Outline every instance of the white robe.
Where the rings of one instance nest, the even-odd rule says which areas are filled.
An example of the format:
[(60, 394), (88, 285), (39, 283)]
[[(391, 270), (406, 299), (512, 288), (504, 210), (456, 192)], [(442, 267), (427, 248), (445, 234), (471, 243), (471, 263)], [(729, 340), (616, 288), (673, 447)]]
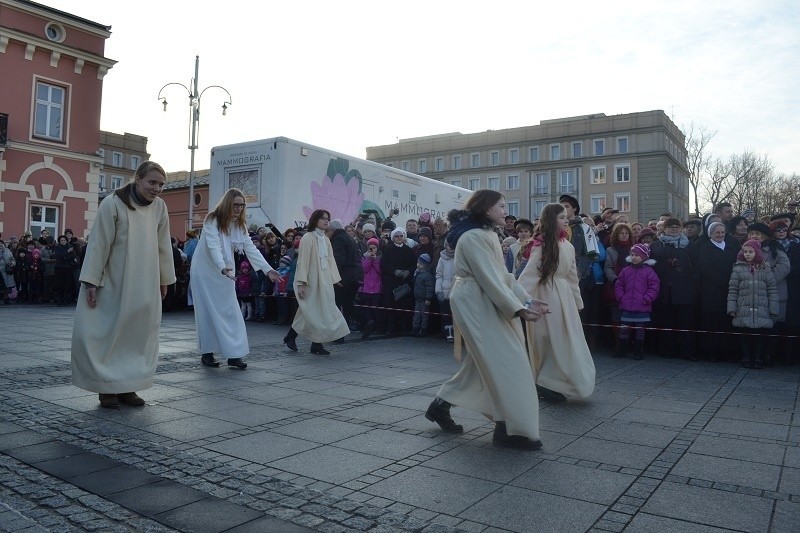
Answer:
[(158, 355), (161, 308), (160, 286), (176, 283), (167, 209), (163, 200), (158, 198), (148, 206), (135, 205), (136, 210), (131, 210), (113, 193), (101, 202), (90, 236), (79, 280), (96, 286), (96, 308), (90, 309), (86, 301), (85, 286), (81, 286), (74, 320), (71, 356), (73, 384), (83, 389), (99, 393), (114, 394), (139, 391), (152, 386)]
[(531, 345), (531, 362), (538, 385), (568, 396), (587, 397), (592, 394), (595, 386), (595, 367), (585, 337), (579, 311), (584, 307), (579, 289), (574, 247), (570, 242), (563, 239), (559, 241), (559, 262), (553, 278), (545, 285), (539, 284), (542, 249), (540, 245), (532, 248), (529, 261), (518, 280), (529, 294), (548, 303), (550, 312), (528, 327), (528, 338)]
[(242, 358), (249, 354), (249, 345), (244, 321), (235, 291), (235, 281), (222, 274), (224, 268), (234, 268), (234, 250), (243, 251), (246, 255), (254, 270), (262, 270), (265, 274), (273, 270), (253, 243), (247, 231), (234, 224), (229, 225), (228, 234), (220, 232), (217, 222), (206, 220), (198, 243), (193, 254), (190, 270), (190, 285), (194, 310), (199, 353), (217, 353), (226, 358)]
[(454, 324), (464, 339), (468, 352), (459, 371), (439, 389), (438, 396), (452, 404), (479, 412), (495, 421), (505, 421), (508, 435), (520, 435), (539, 440), (539, 404), (532, 370), (525, 347), (521, 323), (515, 314), (524, 308), (529, 296), (505, 267), (501, 247), (496, 234), (490, 230), (474, 229), (466, 232), (459, 238), (454, 257), (455, 276), (450, 296)]
[(327, 256), (321, 259), (319, 255), (319, 239), (313, 231), (302, 236), (298, 252), (297, 265), (293, 285), (296, 295), (299, 282), (306, 282), (305, 297), (297, 300), (298, 308), (292, 326), (297, 333), (317, 343), (323, 343), (339, 339), (351, 333), (347, 323), (338, 307), (336, 306), (333, 285), (341, 280), (335, 261), (330, 240), (325, 236), (322, 240), (327, 250)]

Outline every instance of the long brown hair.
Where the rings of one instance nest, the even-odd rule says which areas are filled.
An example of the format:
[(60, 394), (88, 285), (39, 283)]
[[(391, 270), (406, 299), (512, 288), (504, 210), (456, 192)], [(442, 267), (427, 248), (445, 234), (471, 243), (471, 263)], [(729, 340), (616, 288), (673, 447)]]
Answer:
[(545, 206), (541, 213), (539, 223), (539, 239), (542, 243), (542, 247), (541, 264), (539, 268), (540, 275), (539, 284), (544, 285), (548, 283), (553, 277), (558, 267), (559, 259), (559, 249), (558, 245), (561, 233), (561, 229), (558, 220), (558, 215), (565, 211), (564, 205), (553, 203)]
[(469, 217), (476, 221), (481, 221), (487, 218), (486, 213), (499, 202), (503, 198), (502, 194), (496, 191), (487, 189), (481, 189), (473, 192), (465, 204), (464, 209), (469, 212)]
[(138, 166), (135, 172), (133, 180), (124, 186), (114, 191), (114, 194), (131, 210), (136, 210), (131, 199), (132, 190), (136, 185), (136, 181), (144, 178), (147, 174), (153, 170), (155, 170), (161, 174), (166, 181), (166, 174), (161, 165), (152, 161), (145, 161)]
[[(235, 199), (240, 197), (244, 200), (244, 195), (239, 189), (233, 188), (229, 188), (216, 205), (213, 211), (209, 212), (205, 221), (216, 221), (220, 232), (227, 234), (229, 223), (234, 207)], [(239, 213), (236, 223), (242, 230), (246, 230), (246, 206)]]

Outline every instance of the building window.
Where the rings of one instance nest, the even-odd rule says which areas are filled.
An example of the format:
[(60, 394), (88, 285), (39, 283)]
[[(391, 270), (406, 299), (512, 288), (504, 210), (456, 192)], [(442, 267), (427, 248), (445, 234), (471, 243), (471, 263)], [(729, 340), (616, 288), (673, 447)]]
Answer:
[(123, 165), (123, 154), (120, 152), (113, 152), (112, 154), (112, 158), (111, 165), (117, 167), (122, 167)]
[(451, 179), (450, 184), (455, 186), (462, 187), (462, 180), (459, 178), (455, 178), (457, 179)]
[(513, 148), (508, 150), (508, 164), (519, 164), (519, 149), (517, 148)]
[(488, 183), (487, 188), (491, 190), (498, 191), (500, 190), (499, 177), (495, 176), (493, 177), (488, 177), (487, 180)]
[(444, 158), (442, 157), (436, 157), (435, 160), (435, 171), (440, 172), (444, 170)]
[(561, 156), (560, 153), (560, 145), (558, 144), (554, 144), (550, 146), (550, 160), (554, 161), (559, 160), (560, 160)]
[(490, 165), (493, 166), (498, 166), (500, 163), (500, 155), (499, 151), (494, 151), (490, 152)]
[(470, 178), (469, 181), (469, 189), (473, 191), (478, 190), (480, 187), (480, 178)]
[(427, 171), (427, 160), (425, 159), (422, 159), (418, 160), (418, 172), (422, 174), (426, 173)]
[(416, 193), (409, 193), (409, 202), (414, 203), (416, 203), (417, 199), (417, 197)]
[(133, 155), (130, 157), (131, 165), (130, 169), (134, 170), (138, 169), (139, 166), (141, 162), (141, 158), (138, 156)]
[(401, 167), (403, 171), (409, 172), (410, 170), (410, 161), (404, 161), (401, 163)]
[(627, 163), (623, 165), (615, 165), (615, 183), (630, 182), (630, 167)]
[(532, 217), (536, 218), (540, 217), (541, 214), (544, 208), (548, 203), (547, 201), (535, 200), (537, 201), (534, 201)]
[(478, 168), (480, 165), (480, 154), (478, 153), (474, 153), (470, 155), (471, 161), (471, 168)]
[(29, 222), (27, 226), (30, 230), (33, 236), (40, 236), (42, 230), (47, 229), (53, 237), (58, 235), (57, 227), (58, 213), (58, 208), (53, 206), (37, 205), (30, 205), (30, 213)]
[(628, 138), (626, 137), (620, 137), (618, 138), (617, 139), (617, 154), (627, 154), (628, 152)]
[(105, 191), (106, 187), (106, 183), (105, 174), (100, 173), (99, 176), (98, 185), (100, 193), (101, 192)]
[(399, 199), (399, 190), (397, 190), (393, 189), (391, 193), (391, 197), (394, 199)]
[(596, 195), (590, 195), (590, 205), (591, 213), (600, 214), (606, 206), (606, 194), (598, 194)]
[(111, 190), (115, 190), (123, 186), (123, 177), (119, 176), (113, 176), (112, 174), (111, 181)]
[[(673, 183), (673, 168), (671, 164), (667, 162), (667, 178), (668, 182)], [(669, 211), (671, 212), (671, 208)]]
[(529, 162), (538, 162), (540, 159), (540, 154), (538, 145), (533, 147), (529, 147)]
[(582, 157), (582, 142), (578, 141), (574, 142), (573, 141), (571, 145), (572, 149), (572, 157), (574, 158), (578, 158)]
[(534, 174), (534, 194), (539, 195), (544, 195), (549, 194), (550, 174), (549, 172), (539, 172)]
[(604, 155), (605, 151), (604, 150), (604, 140), (602, 139), (596, 139), (593, 141), (594, 151), (594, 155), (596, 156), (600, 156)]
[(591, 169), (591, 184), (606, 184), (606, 166), (592, 166)]
[(630, 212), (630, 193), (614, 193), (614, 208), (622, 212)]
[(53, 22), (49, 22), (45, 28), (45, 34), (48, 39), (54, 42), (60, 43), (64, 41), (66, 34), (66, 32), (63, 26), (57, 23)]
[(574, 170), (563, 170), (559, 172), (559, 193), (575, 193), (575, 174)]
[(104, 148), (99, 148), (96, 153), (98, 156), (104, 158), (105, 156), (105, 152)]
[(520, 187), (519, 174), (507, 174), (507, 185), (506, 190), (518, 190)]
[(36, 82), (36, 94), (34, 136), (59, 141), (64, 141), (65, 95), (66, 91), (63, 87), (60, 87), (40, 82)]
[(460, 154), (458, 155), (453, 155), (452, 158), (452, 169), (455, 170), (461, 170), (462, 166), (462, 159)]
[(519, 201), (514, 200), (516, 201), (509, 201), (506, 206), (508, 215), (514, 216), (515, 217), (519, 217)]

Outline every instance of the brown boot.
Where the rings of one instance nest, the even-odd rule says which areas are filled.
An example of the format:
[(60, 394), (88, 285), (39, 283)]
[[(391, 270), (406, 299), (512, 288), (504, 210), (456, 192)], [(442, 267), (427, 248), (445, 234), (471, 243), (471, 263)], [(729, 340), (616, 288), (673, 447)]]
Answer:
[(99, 393), (99, 400), (102, 407), (107, 408), (115, 409), (119, 409), (119, 402), (118, 398), (116, 394), (105, 394)]
[(119, 401), (127, 405), (132, 406), (141, 406), (145, 405), (145, 400), (140, 397), (134, 392), (130, 392), (128, 393), (122, 393), (117, 395)]

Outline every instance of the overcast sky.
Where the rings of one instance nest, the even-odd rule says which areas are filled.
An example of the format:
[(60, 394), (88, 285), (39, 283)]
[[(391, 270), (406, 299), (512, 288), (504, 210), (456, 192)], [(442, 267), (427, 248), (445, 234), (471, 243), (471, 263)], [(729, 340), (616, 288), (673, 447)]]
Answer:
[(283, 135), (361, 158), (367, 146), (395, 143), (397, 139), (458, 131), (465, 133), (538, 124), (542, 120), (601, 112), (608, 115), (662, 109), (683, 129), (692, 122), (718, 132), (709, 150), (720, 157), (748, 149), (769, 155), (779, 172), (800, 172), (800, 8), (796, 0), (704, 0), (573, 2), (408, 0), (401, 2), (307, 0), (302, 2), (228, 0), (222, 3), (175, 0), (124, 2), (101, 0), (39, 0), (44, 4), (112, 27), (105, 54), (118, 62), (105, 78), (101, 129), (148, 136), (151, 156), (169, 171), (189, 169), (189, 120), (187, 92), (173, 85), (165, 91), (169, 104), (166, 114), (155, 97), (166, 82), (191, 83), (195, 54), (200, 56), (199, 88), (222, 84), (234, 97), (226, 117), (220, 115), (226, 94), (214, 88), (203, 94), (196, 169), (208, 168), (211, 146)]

